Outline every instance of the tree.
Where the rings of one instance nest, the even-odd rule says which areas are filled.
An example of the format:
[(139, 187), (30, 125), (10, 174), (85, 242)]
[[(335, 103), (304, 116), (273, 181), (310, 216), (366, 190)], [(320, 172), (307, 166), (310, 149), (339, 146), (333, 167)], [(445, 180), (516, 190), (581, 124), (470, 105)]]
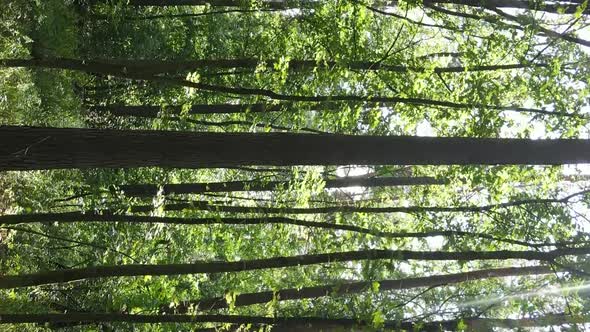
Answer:
[[(408, 330), (516, 330), (520, 328), (570, 329), (587, 321), (590, 301), (583, 292), (588, 274), (590, 235), (584, 225), (590, 199), (585, 168), (561, 164), (587, 160), (588, 95), (588, 57), (581, 29), (588, 24), (588, 5), (582, 1), (524, 2), (520, 0), (378, 1), (193, 1), (48, 0), (9, 2), (0, 15), (0, 118), (7, 127), (0, 128), (0, 170), (0, 207), (0, 268), (3, 286), (30, 286), (0, 289), (1, 330), (26, 332), (42, 328), (115, 331), (240, 330), (272, 328), (277, 331)], [(424, 186), (342, 187), (339, 191), (322, 189), (355, 174), (365, 178), (446, 179), (448, 185)], [(200, 315), (168, 315), (175, 311), (189, 313), (196, 304)], [(196, 195), (160, 195), (168, 193), (192, 192)], [(236, 194), (219, 190), (247, 190)], [(305, 130), (316, 135), (294, 135)]]
[[(474, 7), (493, 8), (515, 8), (537, 10), (555, 13), (566, 13), (571, 14), (576, 12), (576, 7), (584, 3), (578, 0), (573, 2), (561, 1), (555, 3), (543, 3), (532, 5), (526, 1), (518, 0), (490, 0), (486, 1), (462, 0), (424, 0), (422, 3), (426, 6), (430, 4), (454, 4)], [(240, 7), (244, 6), (244, 2), (237, 0), (174, 0), (170, 1), (158, 0), (131, 0), (128, 5), (137, 6), (202, 6), (207, 5), (215, 7)], [(263, 8), (281, 9), (313, 7), (319, 3), (313, 1), (275, 1), (265, 0), (261, 2)], [(376, 1), (377, 5), (382, 1)]]
[[(349, 283), (324, 285), (312, 287), (306, 287), (299, 289), (283, 289), (276, 291), (270, 291), (254, 293), (238, 294), (231, 302), (231, 306), (244, 306), (275, 301), (281, 301), (316, 298), (330, 296), (338, 296), (368, 291), (378, 284), (378, 291), (398, 290), (422, 287), (433, 287), (490, 278), (512, 276), (521, 276), (545, 274), (555, 272), (548, 266), (530, 266), (519, 268), (504, 268), (473, 271), (462, 273), (424, 277), (399, 279), (395, 280), (366, 281)], [(230, 305), (225, 298), (215, 298), (185, 301), (173, 307), (163, 306), (162, 311), (170, 314), (177, 313), (184, 314), (188, 312), (190, 308), (197, 308), (203, 310), (226, 308)]]
[[(506, 238), (501, 238), (487, 234), (454, 230), (433, 230), (421, 232), (389, 232), (352, 225), (327, 222), (312, 221), (282, 217), (234, 218), (217, 217), (213, 218), (193, 218), (163, 217), (117, 214), (110, 211), (100, 211), (99, 213), (90, 211), (82, 212), (48, 213), (31, 214), (7, 215), (0, 216), (0, 222), (4, 225), (15, 225), (27, 223), (46, 223), (50, 222), (67, 223), (93, 222), (100, 223), (127, 223), (132, 224), (151, 223), (186, 225), (212, 225), (216, 224), (231, 225), (262, 225), (281, 224), (340, 231), (347, 231), (387, 238), (423, 238), (439, 236), (455, 237), (468, 237), (484, 239), (535, 248), (540, 248), (552, 246), (565, 246), (573, 244), (566, 242), (529, 242)], [(12, 227), (7, 229), (16, 229)]]
[(281, 165), (395, 164), (434, 165), (457, 164), (547, 164), (581, 163), (590, 161), (590, 141), (581, 139), (542, 140), (412, 137), (396, 137), (291, 134), (226, 134), (154, 131), (137, 131), (20, 127), (5, 126), (0, 128), (1, 153), (0, 170), (28, 170), (41, 169), (130, 167), (147, 166), (178, 167), (192, 168), (249, 165)]
[[(541, 198), (525, 199), (506, 202), (502, 203), (479, 206), (403, 206), (373, 207), (353, 206), (347, 205), (303, 208), (281, 207), (271, 207), (229, 206), (219, 202), (197, 201), (191, 201), (180, 203), (165, 204), (161, 208), (167, 211), (175, 211), (187, 209), (204, 210), (223, 212), (242, 213), (258, 213), (275, 214), (279, 213), (288, 214), (310, 214), (333, 213), (412, 213), (435, 212), (453, 212), (476, 213), (483, 213), (495, 210), (530, 205), (566, 204), (574, 198), (586, 195), (589, 191), (585, 190), (580, 192), (569, 195), (563, 198), (551, 198), (545, 199)], [(131, 212), (148, 212), (152, 210), (154, 206), (148, 205), (143, 206), (133, 206), (129, 207)]]
[[(532, 4), (526, 1), (516, 0), (489, 0), (483, 1), (461, 0), (424, 0), (423, 2), (425, 6), (432, 4), (453, 4), (473, 7), (492, 8), (514, 8), (534, 10), (564, 14), (572, 14), (576, 12), (578, 7), (579, 7), (584, 3), (581, 1), (559, 1), (555, 3), (547, 3), (541, 2), (537, 4)], [(589, 12), (586, 8), (583, 13), (588, 14)]]
[[(175, 115), (181, 115), (182, 110), (182, 106), (168, 106), (164, 107), (152, 105), (140, 105), (136, 106), (116, 105), (98, 106), (94, 105), (89, 107), (89, 111), (93, 112), (102, 113), (106, 112), (118, 116), (131, 116), (140, 117), (157, 118), (160, 113), (167, 113)], [(214, 105), (191, 105), (187, 114), (218, 114), (223, 113), (227, 114), (252, 112), (254, 113), (277, 112), (284, 110), (288, 105), (245, 104), (244, 104), (218, 104)]]
[(516, 259), (545, 261), (550, 263), (563, 256), (580, 255), (586, 255), (590, 253), (590, 248), (564, 248), (546, 252), (532, 251), (495, 251), (437, 252), (424, 252), (401, 250), (371, 250), (303, 255), (287, 257), (277, 257), (247, 261), (223, 262), (201, 262), (190, 264), (141, 265), (103, 266), (40, 272), (31, 274), (0, 276), (0, 289), (6, 289), (58, 283), (97, 278), (150, 275), (152, 276), (231, 272), (235, 272), (330, 263), (385, 259), (398, 260), (424, 260), (429, 261), (460, 260), (464, 261), (475, 260), (495, 260)]
[[(189, 194), (211, 192), (257, 191), (271, 191), (277, 188), (290, 185), (288, 181), (233, 181), (229, 182), (165, 184), (160, 187), (163, 189), (164, 194)], [(359, 186), (364, 187), (398, 186), (417, 185), (442, 185), (448, 181), (436, 179), (431, 177), (382, 177), (360, 178), (349, 177), (345, 178), (325, 179), (325, 188), (342, 188)], [(128, 196), (152, 196), (158, 193), (160, 186), (153, 184), (133, 184), (117, 186)]]
[(580, 117), (580, 115), (572, 112), (563, 112), (549, 111), (544, 108), (530, 108), (513, 105), (496, 105), (477, 103), (464, 103), (442, 100), (437, 100), (425, 98), (390, 96), (337, 95), (317, 95), (311, 96), (280, 93), (270, 89), (262, 88), (233, 87), (197, 82), (175, 77), (160, 76), (151, 74), (149, 66), (143, 67), (128, 66), (117, 62), (90, 60), (83, 60), (68, 58), (44, 58), (42, 59), (0, 59), (0, 66), (7, 67), (52, 68), (71, 70), (102, 75), (111, 75), (123, 78), (141, 80), (175, 86), (181, 86), (216, 93), (225, 93), (246, 96), (256, 96), (284, 102), (312, 102), (316, 103), (337, 102), (358, 102), (384, 104), (407, 103), (405, 104), (462, 109), (468, 109), (479, 108), (500, 111), (510, 111), (543, 115), (550, 115), (570, 117)]
[[(443, 73), (457, 73), (487, 71), (494, 71), (518, 69), (548, 67), (547, 63), (484, 65), (469, 67), (460, 66), (438, 67), (432, 68), (392, 65), (381, 62), (359, 61), (354, 61), (347, 63), (341, 63), (334, 61), (328, 61), (320, 62), (313, 60), (292, 59), (288, 61), (282, 61), (279, 59), (273, 59), (238, 58), (234, 59), (200, 59), (181, 61), (161, 61), (137, 59), (131, 60), (122, 60), (118, 59), (110, 60), (109, 62), (125, 67), (129, 71), (140, 73), (147, 75), (168, 74), (183, 72), (190, 72), (205, 69), (232, 69), (236, 68), (254, 70), (261, 64), (269, 64), (270, 70), (273, 70), (272, 64), (284, 63), (288, 70), (293, 71), (298, 71), (320, 69), (343, 68), (351, 70), (381, 71), (402, 73), (415, 72), (424, 72), (431, 71), (438, 74)], [(7, 60), (6, 64), (10, 66), (11, 62)], [(22, 62), (23, 65), (28, 63)]]

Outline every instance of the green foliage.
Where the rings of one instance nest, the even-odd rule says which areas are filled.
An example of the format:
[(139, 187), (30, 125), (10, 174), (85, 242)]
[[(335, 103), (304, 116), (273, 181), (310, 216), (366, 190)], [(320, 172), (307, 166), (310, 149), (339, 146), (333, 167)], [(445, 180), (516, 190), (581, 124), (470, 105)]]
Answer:
[[(288, 96), (341, 96), (413, 98), (467, 104), (458, 108), (407, 103), (338, 102), (286, 102), (282, 112), (191, 114), (192, 106), (204, 104), (280, 104), (277, 100), (254, 95), (236, 95), (87, 73), (35, 68), (1, 68), (0, 73), (0, 118), (1, 124), (76, 127), (227, 132), (323, 132), (337, 134), (466, 136), (472, 137), (571, 138), (588, 136), (588, 50), (562, 39), (539, 34), (539, 26), (571, 26), (571, 31), (586, 24), (587, 0), (579, 5), (570, 22), (564, 16), (546, 17), (525, 10), (520, 28), (487, 10), (441, 5), (464, 16), (442, 13), (413, 0), (388, 7), (380, 1), (327, 1), (287, 11), (262, 11), (265, 1), (244, 1), (237, 12), (213, 6), (128, 6), (125, 1), (86, 2), (56, 1), (0, 1), (0, 58), (70, 57), (84, 59), (143, 59), (176, 61), (218, 59), (256, 59), (254, 67), (225, 68), (203, 67), (166, 73), (161, 76), (226, 87), (264, 89)], [(196, 226), (140, 223), (50, 223), (3, 226), (0, 235), (0, 268), (7, 275), (87, 266), (235, 261), (377, 248), (426, 251), (487, 251), (532, 249), (505, 239), (537, 243), (571, 242), (580, 247), (589, 241), (587, 223), (588, 195), (581, 194), (566, 202), (545, 202), (493, 208), (483, 212), (352, 213), (276, 215), (311, 222), (363, 227), (374, 232), (410, 233), (438, 231), (473, 232), (489, 236), (384, 237), (344, 230), (332, 230), (283, 224), (233, 225), (221, 223), (222, 218), (262, 218), (270, 216), (254, 213), (235, 214), (192, 209), (167, 211), (166, 204), (195, 200), (249, 207), (396, 206), (478, 206), (539, 199), (558, 199), (587, 188), (586, 171), (573, 180), (564, 166), (413, 166), (403, 167), (351, 165), (352, 170), (369, 176), (430, 177), (448, 180), (446, 185), (327, 189), (325, 180), (348, 175), (346, 167), (323, 166), (189, 170), (160, 168), (64, 170), (0, 174), (0, 210), (1, 214), (80, 211), (130, 214), (134, 205), (153, 205), (152, 216), (211, 218), (219, 223)], [(390, 260), (346, 262), (232, 273), (85, 280), (67, 284), (0, 291), (0, 313), (37, 313), (73, 311), (149, 314), (196, 299), (221, 298), (230, 306), (216, 313), (278, 317), (314, 316), (363, 320), (375, 330), (382, 330), (389, 321), (414, 321), (417, 332), (430, 321), (455, 319), (457, 331), (470, 329), (468, 317), (533, 317), (552, 312), (568, 312), (585, 317), (590, 305), (583, 292), (572, 291), (553, 296), (535, 292), (554, 285), (570, 286), (585, 283), (586, 257), (568, 257), (555, 262), (571, 269), (557, 274), (486, 279), (445, 285), (389, 291), (382, 280), (419, 277), (520, 265), (522, 261), (404, 261)], [(164, 192), (166, 183), (207, 183), (250, 180), (286, 182), (271, 191), (213, 192), (171, 195)], [(107, 115), (85, 111), (90, 105), (153, 105), (161, 108), (156, 118)], [(207, 324), (162, 324), (130, 325), (109, 322), (100, 330), (173, 331), (221, 325)], [(278, 290), (332, 284), (328, 296), (284, 302)], [(120, 185), (150, 183), (161, 188), (154, 197), (126, 197)], [(237, 301), (241, 294), (271, 290), (271, 302), (241, 307)], [(355, 61), (408, 68), (404, 71), (349, 69)], [(508, 70), (474, 70), (481, 66), (532, 63), (544, 64)], [(348, 282), (370, 281), (363, 293), (341, 294)], [(49, 326), (8, 326), (6, 330), (42, 331)], [(312, 60), (316, 68), (293, 68), (291, 61)], [(72, 331), (99, 331), (97, 326), (71, 326)], [(436, 72), (444, 67), (463, 67), (459, 72)], [(556, 114), (525, 111), (517, 107), (542, 109)], [(188, 313), (211, 313), (207, 309), (191, 307)], [(487, 19), (469, 19), (464, 15), (479, 15)], [(485, 106), (515, 106), (508, 110)], [(396, 18), (379, 12), (395, 12)]]

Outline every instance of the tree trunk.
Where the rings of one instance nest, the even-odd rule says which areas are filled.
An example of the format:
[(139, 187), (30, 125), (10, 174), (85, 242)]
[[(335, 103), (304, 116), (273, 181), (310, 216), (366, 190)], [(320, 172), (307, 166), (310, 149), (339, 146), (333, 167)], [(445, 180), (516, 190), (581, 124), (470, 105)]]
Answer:
[[(534, 2), (523, 0), (423, 0), (423, 4), (427, 6), (430, 4), (451, 4), (482, 8), (510, 8), (527, 9), (537, 11), (541, 11), (559, 14), (561, 13), (572, 14), (576, 12), (576, 7), (582, 5), (582, 1), (560, 1), (553, 3), (543, 3), (537, 4)], [(590, 13), (590, 11), (587, 7), (582, 13), (586, 14)]]
[[(277, 214), (309, 214), (332, 213), (412, 213), (435, 212), (455, 212), (476, 213), (485, 212), (501, 208), (506, 208), (526, 205), (543, 204), (561, 204), (569, 202), (572, 198), (582, 196), (588, 194), (590, 190), (585, 190), (567, 196), (562, 198), (548, 199), (537, 198), (517, 200), (501, 203), (477, 206), (478, 205), (454, 206), (394, 206), (382, 207), (354, 206), (348, 205), (304, 208), (282, 207), (234, 206), (221, 203), (204, 201), (191, 201), (180, 203), (174, 203), (162, 205), (165, 211), (176, 211), (188, 209), (235, 213), (254, 213)], [(154, 209), (153, 205), (138, 205), (130, 207), (130, 211), (137, 213), (149, 212)]]
[(535, 140), (521, 139), (444, 138), (434, 137), (383, 136), (325, 135), (276, 133), (257, 134), (249, 133), (209, 133), (164, 131), (53, 128), (0, 126), (0, 170), (24, 170), (85, 168), (123, 168), (156, 166), (163, 167), (186, 168), (227, 167), (250, 165), (268, 165), (281, 166), (304, 165), (411, 165), (528, 164), (546, 165), (590, 162), (590, 140), (578, 139)]
[[(440, 286), (483, 279), (503, 277), (508, 277), (549, 274), (554, 272), (549, 266), (529, 266), (523, 267), (499, 268), (452, 274), (413, 278), (375, 281), (379, 286), (379, 291), (401, 290), (426, 287)], [(319, 286), (287, 289), (254, 293), (246, 293), (237, 295), (233, 301), (231, 306), (245, 306), (276, 301), (297, 300), (360, 293), (367, 291), (373, 287), (374, 282), (370, 281), (362, 281), (343, 284), (332, 284)], [(163, 306), (160, 311), (170, 314), (176, 313), (183, 314), (188, 312), (190, 307), (202, 311), (229, 307), (225, 297), (199, 300), (182, 302), (176, 307)]]
[[(537, 5), (524, 0), (423, 0), (423, 4), (426, 5), (434, 3), (439, 4), (452, 4), (483, 8), (512, 8), (525, 9), (555, 13), (564, 13), (571, 14), (576, 12), (576, 5), (581, 5), (582, 1), (575, 1), (551, 3), (546, 4), (544, 3)], [(129, 0), (128, 4), (134, 6), (201, 6), (208, 5), (212, 7), (247, 7), (250, 2), (243, 0)], [(299, 0), (295, 1), (266, 0), (262, 0), (261, 8), (275, 9), (280, 10), (294, 8), (309, 8), (322, 3), (319, 1), (303, 1)], [(394, 5), (396, 1), (389, 1), (387, 5)], [(583, 13), (590, 13), (587, 8)]]
[[(212, 7), (248, 7), (251, 3), (247, 0), (129, 0), (128, 4), (134, 6), (203, 6), (208, 5)], [(293, 8), (302, 8), (321, 3), (320, 1), (288, 0), (261, 0), (261, 8), (277, 9), (277, 10)]]
[(0, 276), (0, 289), (33, 286), (96, 278), (151, 275), (152, 276), (250, 271), (255, 270), (301, 266), (330, 263), (385, 259), (394, 260), (416, 260), (435, 261), (458, 260), (462, 261), (481, 260), (498, 260), (515, 259), (532, 260), (552, 262), (557, 258), (570, 255), (585, 255), (590, 254), (590, 248), (564, 248), (546, 252), (536, 251), (476, 251), (454, 252), (413, 251), (401, 250), (379, 250), (379, 249), (293, 256), (228, 262), (199, 262), (191, 264), (168, 264), (158, 265), (140, 264), (113, 266), (95, 266), (91, 267), (40, 272), (31, 274)]
[(67, 58), (47, 58), (43, 59), (0, 59), (0, 66), (9, 67), (50, 68), (72, 70), (104, 75), (111, 75), (123, 78), (150, 81), (168, 85), (188, 87), (204, 91), (239, 95), (264, 97), (273, 100), (291, 102), (312, 102), (316, 103), (335, 102), (397, 103), (402, 103), (425, 106), (434, 106), (463, 109), (481, 108), (500, 111), (510, 111), (554, 116), (579, 117), (584, 118), (584, 116), (576, 113), (549, 111), (544, 108), (526, 108), (513, 105), (487, 105), (476, 103), (472, 104), (412, 97), (382, 96), (338, 95), (316, 95), (310, 96), (278, 93), (270, 89), (222, 86), (190, 81), (183, 78), (152, 75), (149, 68), (145, 69), (144, 73), (140, 67), (134, 67), (133, 64), (127, 65), (118, 64), (114, 62), (90, 60), (82, 60)]
[[(466, 67), (458, 66), (428, 68), (397, 65), (392, 65), (380, 62), (366, 61), (355, 61), (343, 62), (329, 61), (319, 62), (315, 60), (296, 59), (288, 60), (288, 69), (294, 71), (311, 70), (317, 68), (344, 68), (352, 70), (375, 70), (403, 73), (432, 71), (435, 73), (453, 73), (506, 70), (528, 68), (548, 67), (548, 64), (541, 63), (521, 64), (482, 65)], [(271, 65), (267, 67), (272, 68), (272, 64), (281, 62), (277, 59), (236, 58), (234, 59), (205, 59), (183, 60), (155, 60), (133, 59), (125, 60), (115, 59), (111, 59), (107, 61), (124, 66), (130, 70), (152, 75), (170, 73), (187, 72), (206, 69), (233, 69), (238, 68), (255, 70), (262, 62)]]
[[(164, 194), (191, 194), (211, 192), (228, 192), (251, 191), (272, 191), (282, 187), (288, 187), (290, 181), (231, 181), (227, 182), (205, 183), (195, 183), (165, 184), (161, 186)], [(420, 185), (442, 185), (448, 183), (448, 181), (431, 177), (387, 177), (365, 178), (357, 178), (352, 177), (348, 178), (325, 179), (325, 188), (368, 187), (384, 187), (397, 186)], [(155, 184), (136, 184), (132, 185), (122, 185), (118, 188), (124, 191), (125, 195), (142, 197), (153, 196), (158, 193), (160, 186)]]
[[(181, 115), (183, 107), (177, 105), (164, 107), (153, 105), (140, 105), (136, 106), (114, 105), (108, 105), (104, 106), (90, 106), (88, 111), (100, 113), (107, 112), (116, 116), (128, 116), (152, 118), (157, 118), (160, 113), (164, 113), (174, 115)], [(246, 113), (248, 112), (255, 113), (278, 112), (284, 110), (287, 104), (279, 104), (275, 105), (271, 104), (216, 104), (212, 105), (192, 105), (188, 110), (187, 114), (225, 114)]]
[(51, 222), (67, 223), (88, 222), (115, 222), (138, 223), (157, 223), (187, 225), (211, 225), (215, 224), (232, 225), (253, 225), (282, 224), (331, 230), (347, 231), (387, 238), (422, 238), (438, 236), (455, 237), (472, 237), (536, 248), (560, 245), (560, 246), (569, 245), (573, 243), (565, 242), (550, 243), (546, 242), (529, 242), (513, 239), (496, 237), (488, 234), (455, 230), (433, 230), (421, 232), (389, 232), (347, 224), (338, 224), (329, 222), (313, 221), (281, 217), (239, 218), (195, 218), (163, 217), (114, 214), (104, 210), (99, 213), (92, 211), (79, 212), (45, 213), (13, 215), (0, 215), (0, 224), (7, 225), (13, 225), (26, 223)]

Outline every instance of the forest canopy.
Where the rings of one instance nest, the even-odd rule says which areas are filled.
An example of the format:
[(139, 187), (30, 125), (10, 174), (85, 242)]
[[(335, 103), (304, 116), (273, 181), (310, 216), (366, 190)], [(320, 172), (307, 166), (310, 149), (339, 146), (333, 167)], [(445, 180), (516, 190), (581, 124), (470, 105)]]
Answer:
[(590, 10), (587, 0), (322, 0), (0, 0), (0, 231), (0, 331), (582, 331), (590, 327), (590, 85)]

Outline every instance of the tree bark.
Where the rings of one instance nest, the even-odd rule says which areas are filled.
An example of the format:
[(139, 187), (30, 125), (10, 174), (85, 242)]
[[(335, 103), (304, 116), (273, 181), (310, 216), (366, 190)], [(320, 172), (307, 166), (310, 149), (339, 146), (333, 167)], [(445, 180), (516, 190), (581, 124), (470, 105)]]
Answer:
[[(142, 197), (153, 196), (157, 194), (161, 187), (163, 190), (163, 194), (191, 194), (211, 192), (228, 192), (251, 191), (272, 191), (282, 187), (286, 187), (291, 183), (288, 181), (229, 181), (227, 182), (198, 183), (163, 184), (162, 186), (154, 184), (143, 184), (121, 185), (118, 188), (124, 191), (125, 195)], [(416, 185), (442, 185), (448, 183), (448, 181), (431, 177), (384, 177), (362, 178), (351, 177), (347, 178), (325, 179), (325, 188), (369, 187), (411, 186)]]
[(95, 266), (91, 267), (40, 272), (31, 274), (0, 276), (0, 289), (34, 286), (95, 278), (149, 275), (153, 276), (250, 271), (255, 270), (302, 266), (328, 263), (386, 259), (395, 260), (420, 260), (433, 261), (456, 260), (464, 261), (479, 260), (495, 260), (518, 259), (552, 262), (559, 257), (573, 255), (577, 256), (590, 254), (590, 248), (564, 248), (545, 252), (537, 251), (476, 251), (454, 252), (413, 251), (401, 250), (381, 250), (377, 249), (369, 250), (304, 255), (228, 262), (199, 262), (191, 264), (166, 264), (160, 265), (140, 264), (113, 266)]
[(0, 126), (0, 170), (24, 170), (85, 168), (124, 168), (153, 166), (181, 168), (231, 167), (249, 165), (266, 165), (281, 166), (304, 165), (410, 165), (529, 164), (547, 165), (590, 162), (590, 140), (580, 139), (533, 140), (523, 139), (442, 138), (436, 137), (378, 136), (325, 135), (278, 133), (255, 134), (251, 133), (209, 133), (164, 131), (54, 128)]
[[(517, 267), (489, 269), (461, 273), (424, 277), (374, 281), (379, 285), (379, 291), (401, 290), (426, 287), (440, 286), (490, 278), (551, 274), (553, 271), (549, 266), (530, 266), (526, 267)], [(371, 289), (374, 283), (373, 281), (363, 281), (341, 284), (333, 284), (311, 287), (295, 288), (253, 293), (246, 293), (237, 295), (232, 302), (232, 306), (245, 306), (276, 301), (296, 300), (361, 293)], [(201, 311), (228, 308), (228, 304), (225, 297), (214, 298), (191, 301), (184, 301), (174, 307), (162, 306), (161, 311), (170, 314), (176, 313), (181, 314), (187, 313), (191, 307)]]
[[(214, 211), (219, 212), (242, 213), (288, 214), (309, 214), (332, 213), (412, 213), (435, 212), (455, 212), (476, 213), (485, 212), (501, 208), (506, 208), (526, 205), (543, 204), (566, 203), (574, 197), (582, 196), (588, 194), (590, 190), (585, 190), (567, 196), (562, 198), (548, 199), (537, 198), (517, 200), (501, 203), (477, 206), (476, 205), (458, 206), (395, 206), (383, 207), (353, 206), (349, 205), (335, 206), (302, 208), (284, 207), (232, 206), (234, 205), (224, 205), (216, 202), (200, 201), (190, 201), (186, 202), (165, 204), (162, 208), (166, 211), (176, 211), (188, 209)], [(136, 213), (149, 212), (154, 209), (153, 205), (138, 205), (130, 207), (130, 211)]]

